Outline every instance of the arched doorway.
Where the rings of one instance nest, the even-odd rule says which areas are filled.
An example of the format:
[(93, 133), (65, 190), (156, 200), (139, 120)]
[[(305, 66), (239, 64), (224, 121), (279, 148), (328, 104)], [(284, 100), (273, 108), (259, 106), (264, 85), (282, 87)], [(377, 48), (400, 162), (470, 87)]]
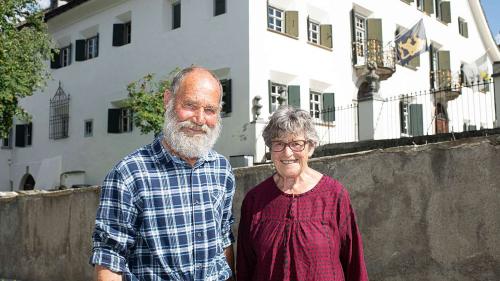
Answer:
[(20, 189), (25, 190), (33, 190), (35, 186), (35, 181), (32, 175), (31, 174), (27, 174), (25, 175), (24, 175), (21, 181), (20, 185)]

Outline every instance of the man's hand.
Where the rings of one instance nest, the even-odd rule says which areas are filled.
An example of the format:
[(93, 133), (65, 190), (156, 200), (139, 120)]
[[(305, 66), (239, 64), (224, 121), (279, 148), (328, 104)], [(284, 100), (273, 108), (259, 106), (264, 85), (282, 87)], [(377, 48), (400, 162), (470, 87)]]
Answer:
[(228, 279), (228, 281), (232, 281), (235, 280), (236, 272), (235, 274), (234, 259), (234, 255), (233, 246), (231, 245), (224, 249), (224, 253), (226, 257), (227, 262), (232, 272), (232, 274), (233, 276)]
[(97, 279), (97, 281), (122, 281), (122, 277), (120, 273), (116, 273), (112, 271), (105, 267), (98, 265), (96, 265), (95, 268)]

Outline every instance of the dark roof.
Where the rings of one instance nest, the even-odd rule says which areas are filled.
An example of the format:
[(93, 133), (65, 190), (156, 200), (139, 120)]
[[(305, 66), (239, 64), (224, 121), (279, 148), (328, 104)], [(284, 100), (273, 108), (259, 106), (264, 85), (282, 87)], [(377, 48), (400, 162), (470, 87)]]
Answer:
[(44, 19), (46, 22), (50, 19), (59, 15), (80, 5), (84, 3), (90, 1), (88, 0), (72, 0), (67, 3), (68, 4), (63, 5), (51, 10), (48, 10), (45, 14)]

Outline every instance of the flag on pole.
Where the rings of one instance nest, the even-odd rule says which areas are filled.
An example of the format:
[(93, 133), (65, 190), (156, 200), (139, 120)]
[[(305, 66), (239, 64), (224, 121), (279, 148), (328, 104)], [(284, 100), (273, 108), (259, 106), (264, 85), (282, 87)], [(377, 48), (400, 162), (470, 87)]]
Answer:
[(488, 91), (489, 87), (488, 83), (490, 76), (488, 69), (488, 62), (487, 55), (486, 53), (471, 63), (465, 63), (462, 68), (464, 82), (467, 86), (476, 83), (477, 83), (479, 87), (479, 91), (484, 92)]
[(395, 41), (396, 49), (399, 62), (403, 65), (407, 64), (414, 58), (427, 50), (427, 42), (424, 24), (422, 19), (409, 30), (399, 36)]

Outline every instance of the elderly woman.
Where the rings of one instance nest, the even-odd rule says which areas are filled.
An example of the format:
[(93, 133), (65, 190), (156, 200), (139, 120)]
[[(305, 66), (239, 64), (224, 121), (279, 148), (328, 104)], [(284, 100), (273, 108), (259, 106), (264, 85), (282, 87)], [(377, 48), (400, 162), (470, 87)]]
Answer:
[(311, 280), (318, 281), (323, 280), (334, 281), (338, 280), (355, 281), (368, 280), (363, 254), (362, 242), (347, 190), (337, 181), (309, 167), (308, 160), (318, 142), (318, 137), (310, 116), (306, 111), (285, 106), (278, 109), (271, 118), (263, 133), (264, 141), (271, 151), (271, 157), (277, 172), (262, 182), (247, 193), (242, 205), (238, 235), (237, 266), (237, 280), (295, 280), (304, 281)]

